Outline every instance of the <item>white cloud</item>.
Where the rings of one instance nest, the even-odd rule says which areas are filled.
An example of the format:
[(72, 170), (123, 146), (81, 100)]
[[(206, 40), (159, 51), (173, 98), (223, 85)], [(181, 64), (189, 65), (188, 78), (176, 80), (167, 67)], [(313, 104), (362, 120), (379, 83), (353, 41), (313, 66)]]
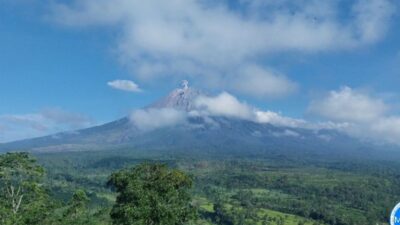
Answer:
[(316, 122), (311, 122), (306, 120), (284, 116), (277, 112), (261, 110), (255, 107), (240, 101), (234, 96), (226, 92), (224, 92), (216, 96), (201, 96), (195, 100), (195, 106), (194, 111), (190, 112), (188, 116), (221, 116), (237, 118), (252, 121), (258, 123), (271, 124), (278, 127), (299, 128), (311, 129), (316, 131), (323, 129), (332, 129), (342, 131), (347, 130), (352, 127), (350, 123), (342, 121), (332, 122), (334, 121)]
[(130, 116), (130, 120), (141, 130), (151, 130), (164, 127), (168, 127), (173, 126), (179, 124), (183, 124), (186, 120), (187, 115), (186, 112), (181, 111), (171, 108), (166, 108), (156, 109), (151, 108), (149, 109), (137, 110), (133, 112)]
[(380, 99), (374, 98), (369, 96), (365, 94), (354, 90), (348, 87), (344, 87), (337, 91), (331, 91), (327, 97), (312, 102), (309, 110), (314, 113), (322, 116), (336, 121), (357, 122), (369, 122), (384, 115), (388, 108), (386, 104)]
[(83, 115), (69, 112), (56, 108), (48, 108), (50, 109), (45, 109), (37, 113), (14, 115), (0, 115), (0, 143), (23, 139), (43, 136), (59, 132), (88, 127), (95, 123), (89, 118)]
[(378, 0), (366, 0), (362, 1), (358, 1), (353, 7), (353, 10), (356, 20), (358, 36), (361, 41), (368, 43), (374, 42), (378, 40), (383, 36), (381, 35), (387, 32), (388, 26), (382, 26), (383, 24), (387, 24), (387, 22), (390, 18), (396, 11), (397, 5), (392, 4), (392, 1)]
[(226, 92), (222, 92), (221, 94), (214, 96), (200, 96), (195, 99), (193, 108), (188, 112), (171, 108), (152, 108), (134, 111), (130, 117), (131, 121), (140, 129), (145, 130), (150, 130), (162, 127), (172, 126), (185, 123), (189, 117), (203, 117), (207, 123), (217, 125), (215, 121), (209, 117), (216, 116), (220, 116), (232, 118), (236, 118), (251, 121), (258, 123), (268, 123), (277, 126), (290, 127), (294, 128), (301, 127), (314, 129), (329, 128), (335, 129), (339, 127), (333, 127), (333, 123), (329, 123), (329, 126), (325, 124), (312, 124), (304, 120), (285, 117), (276, 112), (260, 110), (252, 106), (240, 101), (234, 96)]
[[(259, 123), (271, 124), (280, 127), (286, 127), (288, 128), (280, 133), (270, 133), (277, 137), (289, 136), (292, 137), (300, 137), (300, 135), (289, 128), (302, 128), (314, 130), (319, 138), (328, 141), (333, 138), (325, 134), (317, 134), (320, 129), (332, 129), (344, 132), (354, 137), (381, 142), (386, 142), (400, 144), (400, 116), (389, 115), (389, 107), (380, 99), (366, 94), (366, 93), (352, 89), (348, 87), (344, 87), (337, 91), (331, 91), (328, 95), (321, 99), (314, 101), (309, 108), (315, 113), (329, 120), (322, 122), (312, 122), (302, 119), (298, 119), (284, 116), (279, 113), (271, 111), (264, 111), (250, 105), (239, 100), (234, 96), (226, 92), (220, 94), (215, 96), (201, 96), (195, 99), (194, 108), (189, 112), (176, 110), (172, 108), (152, 109), (138, 110), (132, 113), (130, 118), (140, 129), (149, 130), (181, 124), (186, 124), (188, 118), (201, 116), (208, 120), (209, 123), (216, 123), (211, 116), (221, 116), (233, 118), (237, 118)], [(252, 135), (258, 136), (262, 134), (256, 132)], [(217, 123), (214, 127), (218, 127)]]
[(386, 140), (390, 142), (400, 144), (400, 116), (392, 116), (390, 117), (382, 118), (372, 123), (370, 128), (372, 132), (376, 134), (378, 138), (385, 138), (382, 140)]
[[(263, 111), (256, 108), (240, 101), (234, 96), (228, 93), (224, 92), (214, 97), (202, 96), (196, 99), (195, 103), (195, 107), (198, 112), (196, 115), (203, 115), (222, 116), (238, 118), (248, 120), (259, 123), (268, 123), (277, 126), (291, 127), (295, 128), (300, 127), (316, 129), (327, 128), (328, 126), (324, 124), (312, 124), (304, 120), (287, 117), (283, 116), (279, 113), (271, 111)], [(330, 127), (328, 128), (333, 128), (333, 123), (329, 123)]]
[(310, 111), (318, 115), (328, 119), (343, 123), (348, 125), (342, 127), (342, 130), (347, 132), (352, 135), (359, 137), (376, 141), (400, 144), (400, 115), (391, 115), (389, 106), (381, 99), (353, 89), (349, 87), (344, 87), (337, 91), (332, 91), (325, 97), (311, 103), (310, 107)]
[(288, 117), (283, 116), (278, 113), (271, 111), (265, 111), (255, 110), (255, 115), (256, 121), (260, 122), (261, 123), (269, 123), (277, 126), (298, 127), (304, 127), (308, 125), (308, 122), (304, 120), (300, 119), (296, 119)]
[(115, 80), (107, 83), (109, 86), (115, 89), (117, 89), (130, 92), (140, 92), (141, 90), (137, 84), (132, 81), (128, 80)]
[(200, 96), (195, 101), (195, 107), (199, 110), (208, 113), (212, 115), (223, 116), (234, 117), (244, 119), (251, 119), (253, 116), (253, 111), (251, 107), (244, 103), (242, 103), (236, 98), (228, 93), (224, 92), (219, 95), (214, 97)]
[[(390, 24), (390, 19), (394, 12), (394, 7), (390, 0), (359, 0), (347, 10), (340, 6), (342, 2), (352, 5), (345, 0), (326, 1), (308, 0), (290, 1), (260, 0), (240, 0), (238, 10), (228, 6), (226, 1), (215, 2), (200, 0), (151, 0), (147, 1), (133, 0), (77, 0), (70, 3), (54, 4), (52, 8), (52, 19), (61, 24), (74, 27), (99, 26), (108, 26), (118, 31), (119, 37), (115, 48), (122, 63), (133, 69), (133, 74), (143, 80), (171, 75), (178, 76), (192, 76), (202, 80), (212, 80), (216, 82), (233, 82), (225, 86), (230, 90), (237, 90), (250, 95), (286, 95), (294, 90), (293, 81), (281, 75), (257, 69), (253, 76), (248, 74), (248, 67), (255, 64), (262, 56), (285, 52), (310, 53), (357, 48), (377, 42), (384, 36)], [(242, 71), (241, 75), (236, 71)], [(251, 88), (251, 84), (257, 84)]]

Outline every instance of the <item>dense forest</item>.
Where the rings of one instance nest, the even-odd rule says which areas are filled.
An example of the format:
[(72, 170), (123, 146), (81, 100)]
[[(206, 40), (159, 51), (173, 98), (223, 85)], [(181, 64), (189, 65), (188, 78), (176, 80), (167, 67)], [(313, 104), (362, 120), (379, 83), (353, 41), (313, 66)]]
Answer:
[(5, 225), (24, 224), (144, 224), (171, 224), (272, 225), (364, 225), (387, 224), (390, 211), (400, 198), (400, 164), (388, 161), (347, 159), (293, 158), (281, 155), (230, 157), (219, 155), (201, 156), (125, 150), (110, 152), (76, 152), (48, 154), (8, 153), (0, 156), (0, 177), (1, 187), (0, 210), (0, 222)]

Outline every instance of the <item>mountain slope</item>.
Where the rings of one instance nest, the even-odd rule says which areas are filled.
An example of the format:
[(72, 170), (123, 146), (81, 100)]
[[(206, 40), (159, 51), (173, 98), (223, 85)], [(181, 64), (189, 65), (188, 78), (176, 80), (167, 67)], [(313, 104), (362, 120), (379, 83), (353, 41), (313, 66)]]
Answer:
[[(275, 126), (241, 119), (219, 116), (210, 116), (190, 115), (185, 121), (172, 126), (166, 126), (148, 130), (141, 129), (128, 117), (99, 126), (72, 132), (66, 132), (39, 138), (18, 141), (1, 145), (0, 151), (21, 150), (40, 152), (103, 150), (129, 148), (166, 151), (201, 152), (208, 152), (247, 153), (245, 154), (276, 152), (291, 154), (347, 154), (362, 149), (363, 154), (367, 154), (369, 147), (361, 142), (335, 130), (316, 130)], [(171, 92), (168, 96), (142, 110), (171, 109), (188, 112), (194, 109), (194, 100), (203, 92), (190, 88), (185, 81), (182, 87)]]

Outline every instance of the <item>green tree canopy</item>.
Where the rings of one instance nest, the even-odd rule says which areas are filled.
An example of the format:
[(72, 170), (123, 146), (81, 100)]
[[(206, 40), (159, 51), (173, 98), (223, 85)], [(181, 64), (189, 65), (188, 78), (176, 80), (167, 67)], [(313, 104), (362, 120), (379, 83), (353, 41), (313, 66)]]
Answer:
[(0, 156), (0, 220), (1, 224), (39, 224), (48, 215), (50, 205), (51, 206), (48, 195), (41, 182), (42, 178), (44, 174), (44, 170), (41, 166), (37, 165), (35, 159), (31, 158), (28, 153), (8, 153)]
[(66, 208), (61, 219), (59, 220), (63, 223), (60, 224), (71, 225), (84, 225), (95, 224), (94, 220), (91, 216), (88, 209), (88, 204), (90, 200), (87, 195), (85, 191), (81, 189), (78, 189), (73, 195)]
[(111, 216), (114, 224), (123, 225), (156, 225), (160, 224), (165, 225), (181, 225), (193, 218), (196, 214), (194, 208), (191, 204), (191, 196), (189, 191), (192, 186), (192, 181), (190, 177), (181, 171), (174, 169), (169, 169), (166, 165), (160, 164), (153, 164), (145, 163), (130, 169), (122, 170), (113, 174), (109, 180), (108, 184), (115, 188), (118, 194), (115, 204), (111, 212)]

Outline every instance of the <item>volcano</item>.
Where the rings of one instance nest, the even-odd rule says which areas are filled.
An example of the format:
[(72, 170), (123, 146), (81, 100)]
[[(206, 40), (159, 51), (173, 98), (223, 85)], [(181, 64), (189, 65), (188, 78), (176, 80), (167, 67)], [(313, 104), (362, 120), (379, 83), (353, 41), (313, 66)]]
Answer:
[(42, 137), (17, 141), (0, 145), (0, 151), (60, 152), (73, 151), (85, 151), (127, 149), (140, 149), (144, 151), (189, 152), (201, 153), (206, 152), (256, 154), (268, 154), (272, 152), (282, 154), (337, 154), (354, 155), (354, 151), (361, 152), (365, 155), (373, 151), (370, 145), (333, 129), (310, 129), (279, 126), (267, 123), (260, 123), (249, 120), (224, 116), (204, 115), (192, 113), (196, 107), (195, 100), (201, 96), (206, 96), (202, 91), (189, 87), (188, 82), (184, 81), (181, 87), (174, 90), (165, 97), (141, 109), (143, 113), (165, 111), (187, 116), (175, 123), (170, 123), (177, 117), (169, 117), (163, 118), (155, 115), (162, 125), (151, 129), (144, 129), (140, 126), (141, 118), (134, 120), (129, 116), (120, 119), (106, 124), (85, 129), (68, 132), (64, 132)]

